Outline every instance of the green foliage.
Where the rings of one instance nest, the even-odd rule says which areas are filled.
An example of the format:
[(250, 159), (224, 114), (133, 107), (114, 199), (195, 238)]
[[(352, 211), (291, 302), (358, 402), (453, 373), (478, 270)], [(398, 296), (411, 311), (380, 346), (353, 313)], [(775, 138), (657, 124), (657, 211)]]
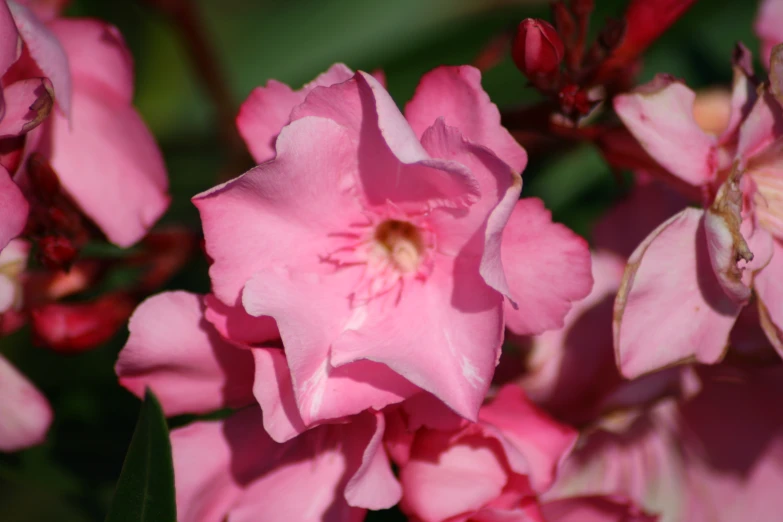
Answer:
[(139, 416), (138, 422), (129, 447), (106, 522), (176, 522), (174, 479), (171, 450), (166, 421), (159, 403), (152, 392), (148, 388)]

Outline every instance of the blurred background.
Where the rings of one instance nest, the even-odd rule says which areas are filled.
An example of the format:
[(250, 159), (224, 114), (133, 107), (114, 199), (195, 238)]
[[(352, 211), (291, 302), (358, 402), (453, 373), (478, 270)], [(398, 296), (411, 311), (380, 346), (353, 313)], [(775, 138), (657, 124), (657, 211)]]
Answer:
[[(211, 81), (224, 86), (233, 112), (253, 88), (273, 78), (298, 88), (337, 61), (355, 69), (384, 71), (390, 92), (401, 107), (411, 96), (421, 74), (439, 65), (471, 63), (496, 36), (512, 30), (525, 17), (549, 18), (547, 1), (517, 0), (194, 0), (202, 35), (207, 39), (219, 70), (210, 73)], [(11, 455), (0, 454), (0, 522), (80, 522), (104, 520), (135, 423), (140, 401), (117, 385), (113, 365), (128, 333), (124, 329), (102, 348), (76, 355), (62, 355), (32, 345), (27, 328), (0, 340), (0, 350), (43, 391), (52, 404), (56, 417), (46, 444)], [(220, 133), (220, 113), (194, 65), (179, 32), (168, 18), (142, 0), (73, 0), (66, 14), (100, 18), (120, 27), (136, 63), (136, 104), (160, 143), (169, 171), (173, 201), (162, 223), (177, 223), (199, 230), (198, 216), (189, 198), (223, 180), (242, 173)], [(742, 40), (755, 54), (759, 46), (751, 29), (757, 3), (731, 0), (701, 0), (646, 53), (640, 81), (648, 80), (658, 71), (684, 78), (691, 87), (728, 86), (731, 79), (730, 56), (735, 43)], [(586, 236), (594, 219), (622, 192), (610, 170), (590, 146), (580, 146), (552, 157), (530, 151), (530, 163), (524, 174), (523, 196), (540, 196), (558, 219)], [(500, 63), (484, 74), (484, 86), (500, 109), (532, 103), (538, 98), (506, 54)], [(167, 287), (208, 292), (207, 263), (201, 256), (171, 280)], [(597, 29), (608, 16), (621, 16), (626, 0), (598, 0), (592, 24)], [(372, 513), (368, 520), (405, 520), (398, 513)], [(172, 427), (189, 419), (173, 419)]]

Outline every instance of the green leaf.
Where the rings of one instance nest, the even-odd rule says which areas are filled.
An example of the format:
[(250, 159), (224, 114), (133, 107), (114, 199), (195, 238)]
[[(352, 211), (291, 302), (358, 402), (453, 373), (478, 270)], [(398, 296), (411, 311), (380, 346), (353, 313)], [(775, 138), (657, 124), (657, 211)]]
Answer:
[(159, 402), (148, 388), (116, 488), (114, 498), (105, 522), (176, 522), (174, 478), (170, 443), (166, 421)]

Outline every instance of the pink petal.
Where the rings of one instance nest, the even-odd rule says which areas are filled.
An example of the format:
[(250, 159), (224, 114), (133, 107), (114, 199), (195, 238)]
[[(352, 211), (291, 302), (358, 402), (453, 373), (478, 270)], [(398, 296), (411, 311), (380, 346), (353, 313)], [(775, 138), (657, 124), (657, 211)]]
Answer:
[(679, 412), (681, 439), (685, 468), (691, 486), (687, 492), (691, 510), (682, 520), (732, 522), (741, 520), (776, 521), (783, 508), (783, 498), (778, 494), (783, 486), (783, 424), (777, 399), (783, 396), (783, 376), (779, 366), (771, 368), (735, 367), (721, 365), (702, 371), (704, 387), (701, 393), (682, 405)]
[(249, 346), (263, 344), (269, 344), (279, 339), (280, 335), (274, 320), (269, 317), (254, 317), (249, 315), (241, 305), (228, 306), (211, 294), (205, 296), (206, 309), (204, 315), (207, 321), (211, 323), (223, 337), (235, 343)]
[(777, 238), (773, 243), (773, 253), (770, 261), (765, 268), (755, 275), (753, 283), (762, 313), (762, 325), (770, 341), (783, 357), (783, 288), (780, 283), (783, 279), (783, 246)]
[(55, 34), (26, 6), (13, 2), (8, 4), (20, 35), (37, 65), (52, 83), (57, 103), (66, 117), (70, 117), (72, 100), (72, 79), (69, 67), (69, 59)]
[(491, 150), (518, 173), (523, 171), (527, 162), (527, 155), (525, 151), (501, 124), (499, 111), (481, 86), (481, 74), (479, 70), (469, 66), (449, 67), (443, 66), (433, 70), (423, 76), (411, 101), (406, 105), (405, 116), (417, 136), (421, 137), (428, 128), (439, 118), (444, 118), (447, 125), (459, 129), (463, 136), (473, 143), (485, 146)]
[(0, 76), (4, 75), (9, 68), (19, 58), (19, 35), (17, 31), (16, 24), (7, 3), (3, 2), (0, 6)]
[(665, 222), (649, 235), (629, 259), (622, 286), (615, 302), (614, 331), (616, 358), (623, 374), (632, 377), (693, 358), (702, 363), (714, 363), (722, 356), (732, 326), (741, 308), (724, 293), (710, 264), (703, 221), (703, 210), (688, 208)]
[(9, 86), (5, 87), (4, 92), (6, 106), (3, 118), (0, 122), (0, 138), (7, 138), (21, 135), (28, 132), (38, 126), (50, 113), (54, 101), (51, 83), (45, 78), (34, 78), (15, 82)]
[(454, 440), (454, 433), (434, 430), (424, 430), (418, 433), (408, 462), (400, 471), (400, 478), (403, 488), (402, 509), (425, 522), (439, 522), (460, 514), (476, 511), (500, 495), (508, 479), (500, 448), (493, 446), (492, 441), (477, 434), (464, 436), (458, 440)]
[(208, 254), (214, 261), (210, 269), (213, 291), (218, 298), (228, 305), (238, 303), (242, 287), (257, 272), (279, 263), (288, 264), (293, 259), (304, 265), (317, 266), (322, 256), (329, 252), (332, 239), (329, 234), (350, 230), (350, 223), (362, 220), (361, 208), (351, 192), (356, 168), (356, 150), (346, 131), (333, 122), (319, 118), (307, 118), (294, 122), (283, 129), (278, 138), (276, 159), (253, 169), (242, 176), (197, 196), (193, 200), (201, 214)]
[(299, 411), (304, 423), (308, 426), (321, 420), (338, 418), (357, 413), (369, 408), (379, 410), (387, 405), (399, 402), (419, 390), (385, 366), (376, 362), (361, 360), (349, 364), (335, 359), (336, 346), (330, 347), (349, 320), (350, 313), (344, 291), (348, 283), (337, 273), (324, 277), (313, 274), (292, 273), (282, 269), (258, 272), (245, 288), (242, 301), (250, 315), (267, 315), (275, 318), (281, 334)]
[(358, 143), (359, 176), (362, 186), (364, 199), (369, 206), (384, 206), (390, 202), (406, 210), (425, 212), (435, 207), (464, 208), (477, 200), (479, 195), (478, 184), (470, 171), (457, 162), (431, 158), (418, 139), (388, 93), (378, 81), (369, 75), (359, 72), (352, 80), (329, 88), (317, 88), (309, 94), (305, 103), (295, 109), (292, 114), (293, 120), (309, 116), (317, 116), (331, 119), (346, 128)]
[(131, 106), (112, 95), (104, 95), (97, 84), (92, 89), (83, 89), (79, 86), (73, 93), (73, 113), (70, 120), (57, 113), (52, 114), (51, 156), (51, 163), (65, 189), (82, 209), (102, 230), (110, 241), (122, 247), (127, 247), (138, 241), (164, 212), (169, 203), (168, 184), (164, 163), (153, 137), (137, 113)]
[[(447, 126), (440, 117), (422, 136), (422, 146), (434, 157), (455, 161), (467, 167), (478, 183), (482, 197), (464, 213), (456, 214), (448, 210), (433, 213), (432, 221), (436, 229), (439, 251), (452, 255), (475, 255), (481, 258), (479, 272), (488, 285), (506, 296), (510, 294), (501, 259), (501, 241), (503, 230), (518, 198), (522, 187), (521, 178), (492, 153), (465, 140), (458, 129)], [(484, 241), (477, 241), (482, 235)]]
[[(345, 435), (344, 447), (354, 450), (354, 455), (349, 455), (349, 459), (353, 460), (358, 466), (349, 479), (345, 487), (345, 498), (349, 505), (375, 510), (390, 508), (399, 502), (402, 495), (402, 488), (392, 472), (389, 460), (384, 450), (382, 443), (385, 430), (385, 422), (383, 414), (377, 412), (373, 414), (366, 413), (355, 418), (348, 429), (344, 430)], [(363, 450), (359, 456), (355, 450)], [(367, 433), (371, 434), (368, 441)]]
[(35, 387), (32, 383), (28, 380), (4, 358), (0, 355), (0, 452), (13, 452), (43, 442), (52, 420), (52, 411), (47, 400)]
[(26, 200), (17, 186), (11, 179), (8, 173), (4, 168), (0, 167), (0, 213), (4, 218), (0, 222), (0, 250), (3, 250), (10, 241), (12, 239), (21, 233), (26, 223), (29, 210), (29, 206)]
[(658, 520), (657, 516), (646, 514), (632, 503), (622, 497), (614, 496), (594, 496), (590, 497), (573, 497), (556, 500), (545, 503), (540, 507), (547, 522), (654, 522)]
[(255, 348), (251, 350), (255, 364), (255, 377), (253, 391), (255, 397), (263, 412), (264, 428), (272, 439), (280, 443), (285, 442), (308, 430), (298, 410), (291, 376), (283, 350), (275, 348)]
[(733, 82), (729, 105), (730, 111), (728, 122), (719, 137), (719, 143), (724, 144), (732, 143), (737, 137), (737, 133), (741, 125), (747, 117), (758, 98), (757, 87), (757, 82), (754, 77), (752, 53), (740, 42), (735, 49), (733, 60)]
[(243, 492), (257, 476), (273, 465), (285, 448), (271, 440), (263, 430), (260, 412), (254, 408), (247, 408), (220, 422), (197, 422), (171, 432), (172, 455), (174, 466), (178, 520), (182, 522), (223, 522), (227, 514), (241, 496)]
[(132, 104), (134, 82), (133, 59), (118, 28), (100, 21), (88, 19), (57, 19), (48, 26), (59, 41), (68, 57), (73, 85), (76, 90), (84, 87), (95, 86), (107, 97), (111, 94), (117, 97), (117, 101), (126, 104)]
[(224, 340), (203, 317), (205, 307), (201, 296), (180, 291), (160, 294), (148, 299), (137, 308), (129, 322), (130, 336), (118, 359), (116, 370), (120, 383), (141, 398), (146, 387), (150, 387), (160, 400), (166, 414), (205, 413), (225, 407), (238, 407), (253, 403), (252, 389), (253, 369), (251, 355)]
[(683, 84), (668, 77), (658, 75), (655, 80), (630, 94), (615, 96), (614, 107), (619, 117), (644, 148), (659, 164), (684, 181), (693, 185), (702, 185), (714, 179), (717, 167), (715, 138), (703, 132), (698, 126), (693, 115), (695, 93)]
[(506, 326), (515, 333), (523, 335), (538, 334), (544, 331), (562, 327), (564, 318), (574, 302), (587, 296), (593, 284), (590, 266), (590, 255), (587, 242), (566, 227), (552, 222), (550, 213), (540, 199), (526, 198), (518, 201), (503, 233), (502, 254), (503, 262), (511, 290), (511, 299), (517, 306), (505, 302)]
[[(366, 414), (348, 424), (324, 426), (312, 430), (284, 444), (276, 444), (265, 434), (258, 410), (249, 407), (220, 422), (201, 422), (171, 432), (179, 521), (184, 522), (221, 522), (225, 520), (244, 522), (263, 520), (286, 520), (308, 522), (361, 522), (363, 511), (349, 506), (343, 496), (353, 482), (353, 493), (357, 493), (365, 481), (380, 488), (360, 498), (377, 501), (395, 487), (396, 482), (387, 468), (386, 476), (391, 482), (379, 481), (379, 470), (374, 468), (379, 462), (372, 457), (379, 425), (374, 414)], [(398, 493), (382, 504), (386, 507), (400, 498)]]
[(318, 86), (328, 86), (346, 81), (353, 77), (354, 73), (344, 65), (338, 63), (299, 90), (294, 91), (286, 85), (271, 79), (265, 87), (258, 87), (252, 91), (241, 107), (237, 119), (237, 126), (250, 151), (257, 163), (262, 163), (275, 157), (275, 141), (282, 128), (289, 123), (292, 110), (304, 101), (308, 93)]
[(497, 429), (511, 446), (522, 455), (526, 464), (525, 469), (516, 469), (510, 457), (512, 469), (521, 475), (528, 475), (534, 489), (542, 493), (553, 483), (558, 466), (575, 444), (578, 434), (574, 429), (553, 420), (532, 404), (527, 398), (523, 390), (515, 384), (510, 384), (503, 387), (491, 402), (480, 410), (479, 419), (482, 424), (487, 424)]
[[(332, 360), (336, 366), (364, 359), (384, 364), (412, 383), (433, 394), (458, 414), (468, 419), (474, 419), (490, 383), (502, 340), (502, 297), (486, 285), (478, 273), (478, 259), (470, 254), (452, 259), (441, 255), (436, 261), (436, 267), (426, 282), (406, 287), (393, 313), (367, 313), (368, 318), (360, 326), (345, 329), (333, 345)], [(427, 310), (427, 321), (421, 321), (422, 310)]]
[(758, 98), (747, 116), (739, 128), (739, 139), (736, 152), (736, 159), (740, 161), (740, 167), (744, 168), (753, 157), (763, 152), (777, 141), (783, 133), (783, 109), (775, 98), (765, 89)]

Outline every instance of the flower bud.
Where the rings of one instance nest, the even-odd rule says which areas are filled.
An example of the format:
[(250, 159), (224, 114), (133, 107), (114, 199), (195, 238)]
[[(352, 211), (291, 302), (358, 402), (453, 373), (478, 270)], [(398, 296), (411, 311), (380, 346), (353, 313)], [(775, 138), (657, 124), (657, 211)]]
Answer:
[(512, 48), (512, 58), (519, 69), (528, 77), (549, 74), (557, 70), (564, 56), (564, 45), (554, 26), (542, 20), (532, 19), (525, 19), (520, 24)]
[(105, 295), (92, 302), (80, 303), (52, 303), (31, 309), (32, 329), (38, 343), (61, 353), (75, 353), (85, 351), (96, 347), (110, 339), (123, 325), (132, 313), (135, 303), (125, 294), (118, 293)]

